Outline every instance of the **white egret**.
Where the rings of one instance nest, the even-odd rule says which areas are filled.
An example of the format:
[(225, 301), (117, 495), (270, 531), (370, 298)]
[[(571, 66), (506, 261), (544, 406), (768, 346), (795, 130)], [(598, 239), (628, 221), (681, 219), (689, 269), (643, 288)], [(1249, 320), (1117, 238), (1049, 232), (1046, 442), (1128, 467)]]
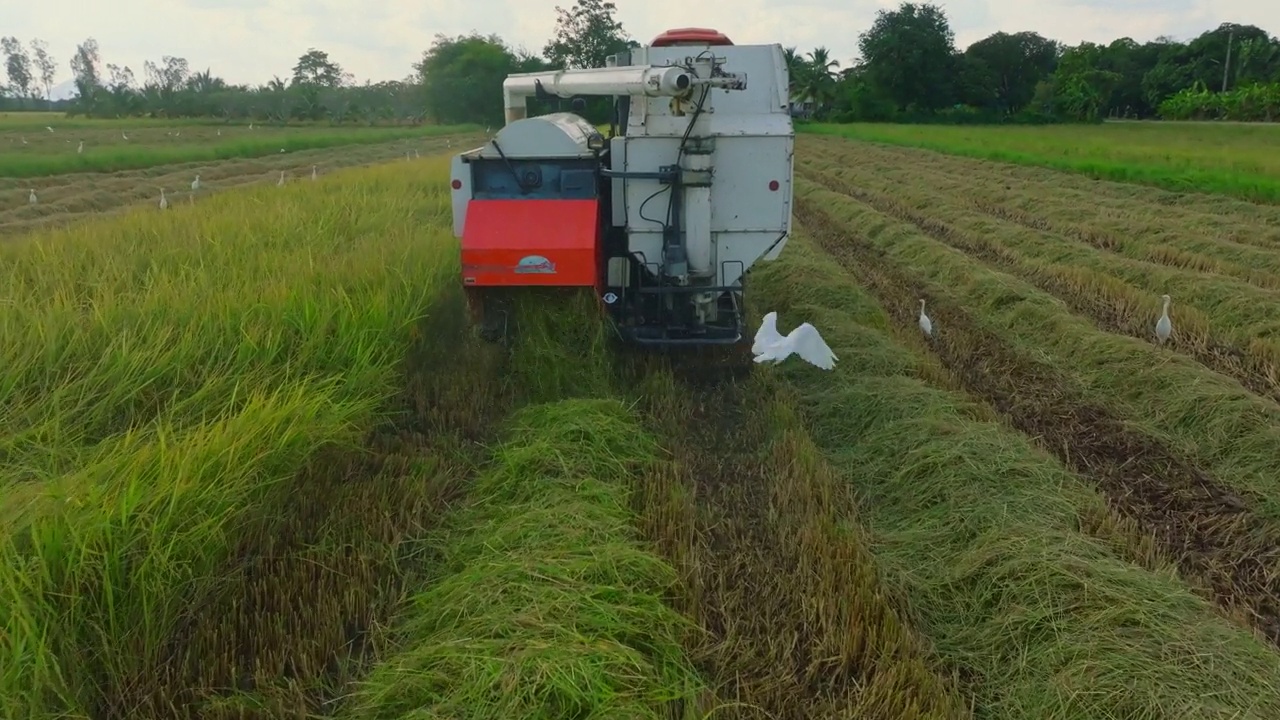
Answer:
[(163, 210), (168, 208), (169, 206), (165, 193), (165, 191), (162, 187), (160, 195), (159, 208)]
[(932, 337), (932, 332), (933, 328), (931, 320), (925, 313), (924, 307), (925, 309), (926, 300), (922, 298), (919, 299), (920, 307), (918, 324), (924, 334), (929, 337)]
[(78, 155), (83, 153), (84, 145), (83, 141), (81, 140), (78, 146), (77, 151)]
[(1155, 326), (1155, 331), (1159, 341), (1162, 344), (1168, 340), (1172, 332), (1172, 324), (1168, 313), (1171, 301), (1170, 295), (1166, 294), (1161, 296), (1163, 303), (1163, 307), (1161, 316)]
[(30, 188), (29, 192), (28, 203), (31, 204), (37, 204), (38, 200), (35, 190)]
[(192, 182), (190, 186), (192, 191), (198, 191), (200, 187), (200, 175), (196, 174), (195, 178)]
[(280, 173), (278, 181), (277, 186), (283, 187), (285, 184), (285, 172), (282, 170)]
[(838, 358), (824, 341), (815, 327), (806, 322), (797, 327), (784, 337), (776, 330), (777, 312), (770, 312), (765, 316), (761, 325), (755, 336), (752, 348), (755, 363), (772, 362), (777, 365), (793, 354), (810, 363), (824, 370), (831, 370)]

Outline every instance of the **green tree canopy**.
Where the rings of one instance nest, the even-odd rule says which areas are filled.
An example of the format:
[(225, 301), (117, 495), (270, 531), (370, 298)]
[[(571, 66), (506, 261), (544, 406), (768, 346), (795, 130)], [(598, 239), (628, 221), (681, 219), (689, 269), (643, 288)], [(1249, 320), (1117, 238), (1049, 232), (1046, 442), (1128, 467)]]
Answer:
[(601, 0), (577, 0), (570, 10), (556, 6), (557, 20), (553, 38), (543, 47), (543, 54), (553, 68), (581, 68), (604, 67), (608, 56), (639, 45), (628, 36), (621, 23), (615, 19), (616, 3)]
[(950, 105), (955, 95), (952, 79), (957, 66), (953, 32), (942, 8), (928, 3), (905, 2), (896, 11), (879, 10), (871, 28), (859, 36), (859, 47), (865, 67), (866, 79), (881, 88), (884, 95), (895, 102), (900, 110), (911, 108), (930, 111)]
[(1033, 32), (1006, 33), (997, 32), (969, 46), (963, 55), (970, 66), (964, 70), (978, 74), (967, 77), (971, 84), (976, 83), (986, 91), (984, 99), (1001, 112), (1017, 112), (1032, 101), (1037, 83), (1055, 69), (1060, 49), (1059, 44)]
[(415, 65), (423, 87), (423, 97), (430, 114), (440, 123), (480, 122), (498, 124), (503, 122), (502, 85), (508, 74), (545, 69), (545, 63), (534, 56), (512, 50), (499, 36), (472, 34), (453, 37), (438, 35), (430, 49), (425, 52), (421, 61)]

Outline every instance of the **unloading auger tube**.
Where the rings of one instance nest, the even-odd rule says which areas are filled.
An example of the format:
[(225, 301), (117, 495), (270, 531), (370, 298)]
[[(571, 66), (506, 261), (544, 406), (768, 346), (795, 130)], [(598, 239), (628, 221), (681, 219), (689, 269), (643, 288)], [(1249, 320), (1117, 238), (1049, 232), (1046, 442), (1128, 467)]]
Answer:
[[(607, 67), (515, 74), (503, 81), (505, 125), (487, 144), (455, 156), (452, 171), (454, 229), (462, 241), (462, 277), (474, 302), (491, 289), (534, 286), (592, 287), (620, 335), (631, 342), (662, 345), (738, 344), (743, 338), (743, 279), (754, 262), (776, 259), (785, 245), (791, 223), (794, 130), (791, 123), (787, 69), (780, 44), (737, 46), (717, 31), (694, 28), (664, 32), (648, 46), (611, 56)], [(563, 111), (527, 118), (526, 100), (576, 99), (582, 96), (611, 96), (614, 111), (608, 140), (583, 117)]]

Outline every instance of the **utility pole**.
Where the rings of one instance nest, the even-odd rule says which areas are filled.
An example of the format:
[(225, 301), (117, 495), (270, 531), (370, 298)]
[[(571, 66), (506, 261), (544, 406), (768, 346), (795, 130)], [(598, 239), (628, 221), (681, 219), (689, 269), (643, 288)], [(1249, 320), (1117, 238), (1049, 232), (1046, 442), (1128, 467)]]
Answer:
[(1222, 92), (1226, 93), (1227, 89), (1229, 71), (1231, 59), (1231, 51), (1234, 32), (1232, 29), (1229, 34), (1225, 60), (1224, 65), (1224, 70), (1222, 86)]

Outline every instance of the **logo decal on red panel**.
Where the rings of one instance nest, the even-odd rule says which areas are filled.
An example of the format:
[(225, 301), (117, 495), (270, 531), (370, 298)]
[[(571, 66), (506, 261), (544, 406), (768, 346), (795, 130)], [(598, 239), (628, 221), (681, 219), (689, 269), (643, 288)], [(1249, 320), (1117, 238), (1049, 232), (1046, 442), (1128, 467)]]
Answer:
[(513, 271), (518, 274), (556, 274), (555, 264), (543, 256), (537, 255), (532, 255), (524, 257), (520, 260)]

